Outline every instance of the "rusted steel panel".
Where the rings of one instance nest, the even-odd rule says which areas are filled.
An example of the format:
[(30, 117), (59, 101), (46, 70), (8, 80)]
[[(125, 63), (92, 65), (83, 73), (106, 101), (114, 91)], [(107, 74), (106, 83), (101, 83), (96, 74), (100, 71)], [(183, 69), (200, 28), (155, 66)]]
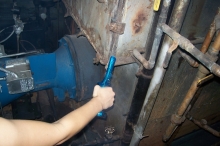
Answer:
[[(120, 62), (120, 64), (124, 64), (134, 62), (131, 57), (131, 53), (133, 49), (143, 50), (145, 47), (146, 41), (148, 34), (153, 18), (154, 14), (153, 7), (153, 0), (135, 0), (110, 0), (102, 2), (95, 0), (63, 0), (67, 10), (66, 16), (71, 16), (76, 22), (80, 28), (82, 32), (82, 34), (86, 36), (98, 54), (97, 57), (103, 65), (107, 63), (106, 61), (110, 55), (116, 55), (116, 57), (130, 57), (132, 61), (128, 61)], [(119, 28), (112, 28), (117, 27)]]
[(122, 22), (127, 24), (126, 25), (124, 34), (119, 36), (117, 52), (117, 55), (122, 56), (126, 56), (128, 55), (128, 51), (132, 50), (136, 48), (138, 49), (146, 47), (145, 46), (146, 40), (148, 36), (148, 34), (153, 18), (154, 14), (153, 7), (153, 0), (127, 0), (124, 10), (123, 15)]
[(88, 39), (96, 51), (97, 52), (104, 56), (107, 56), (111, 41), (112, 34), (107, 28), (111, 21), (112, 14), (114, 10), (114, 6), (118, 4), (116, 0), (109, 0), (108, 3), (100, 3), (96, 0), (63, 0), (64, 3), (67, 10), (67, 12), (65, 16), (71, 16), (75, 21), (78, 25), (80, 29)]

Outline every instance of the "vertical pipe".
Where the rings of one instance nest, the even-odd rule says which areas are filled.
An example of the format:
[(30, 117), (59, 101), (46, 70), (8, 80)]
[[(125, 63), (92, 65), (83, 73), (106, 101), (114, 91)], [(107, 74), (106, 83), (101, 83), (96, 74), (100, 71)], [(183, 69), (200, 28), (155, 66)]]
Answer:
[[(178, 109), (175, 114), (174, 113), (171, 119), (171, 122), (167, 128), (165, 133), (163, 137), (163, 140), (166, 141), (169, 139), (175, 130), (183, 121), (182, 119), (185, 119), (184, 115), (186, 111), (186, 110), (193, 98), (195, 94), (198, 89), (198, 84), (199, 80), (203, 78), (207, 75), (209, 74), (209, 72), (204, 66), (200, 65), (199, 66), (199, 71), (198, 71), (196, 76), (190, 88), (187, 93)], [(211, 57), (210, 61), (211, 60), (215, 62), (216, 61), (218, 57), (217, 56), (219, 52), (220, 48), (220, 33), (218, 33), (218, 34), (213, 45), (208, 51), (206, 54), (207, 54)], [(181, 122), (178, 122), (179, 121)]]
[[(151, 112), (159, 90), (163, 78), (166, 71), (163, 66), (164, 62), (166, 58), (166, 54), (168, 50), (171, 45), (172, 41), (169, 37), (165, 37), (162, 45), (161, 50), (152, 79), (146, 95), (145, 99), (139, 118), (135, 127), (134, 128), (134, 133), (131, 141), (130, 146), (134, 146), (138, 145), (141, 138), (143, 139), (142, 134), (147, 123)], [(175, 29), (179, 31), (180, 29), (189, 4), (190, 0), (177, 0), (175, 3), (173, 11), (171, 17), (169, 25)], [(165, 1), (163, 2), (170, 5), (170, 1)]]

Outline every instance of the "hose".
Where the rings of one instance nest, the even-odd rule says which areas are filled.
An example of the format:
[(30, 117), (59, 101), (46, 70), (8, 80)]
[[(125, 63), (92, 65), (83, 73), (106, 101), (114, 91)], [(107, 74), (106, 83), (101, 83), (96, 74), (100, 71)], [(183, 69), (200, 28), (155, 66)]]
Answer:
[(9, 36), (5, 39), (1, 41), (0, 42), (1, 43), (5, 42), (7, 40), (13, 35), (14, 31), (14, 29)]
[(21, 47), (22, 46), (25, 50), (26, 52), (27, 50), (24, 46), (22, 42), (25, 42), (31, 45), (34, 49), (35, 50), (37, 50), (35, 46), (30, 42), (26, 40), (20, 40)]

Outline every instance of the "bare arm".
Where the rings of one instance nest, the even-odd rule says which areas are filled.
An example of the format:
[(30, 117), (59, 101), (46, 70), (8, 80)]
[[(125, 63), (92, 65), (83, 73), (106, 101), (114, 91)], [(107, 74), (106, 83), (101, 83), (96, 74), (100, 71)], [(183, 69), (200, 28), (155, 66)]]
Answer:
[(93, 97), (90, 101), (81, 107), (73, 111), (54, 123), (51, 124), (43, 122), (38, 121), (24, 120), (7, 120), (0, 117), (0, 145), (38, 145), (36, 146), (43, 145), (54, 145), (59, 144), (65, 141), (77, 133), (95, 117), (98, 112), (109, 107), (113, 105), (114, 97), (115, 93), (112, 90), (112, 88), (100, 88), (99, 86), (95, 86), (94, 90)]

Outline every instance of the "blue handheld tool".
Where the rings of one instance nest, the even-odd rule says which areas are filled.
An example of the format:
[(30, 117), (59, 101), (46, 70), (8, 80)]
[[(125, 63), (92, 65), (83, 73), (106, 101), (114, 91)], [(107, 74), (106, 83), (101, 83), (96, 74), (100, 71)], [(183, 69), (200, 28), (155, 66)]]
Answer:
[[(114, 65), (116, 61), (116, 58), (113, 56), (111, 56), (109, 60), (107, 69), (104, 79), (100, 82), (98, 82), (98, 85), (101, 87), (110, 87), (111, 85), (111, 81), (114, 68)], [(106, 119), (107, 118), (107, 114), (103, 111), (102, 111), (98, 113), (97, 116), (98, 117), (102, 119)]]

